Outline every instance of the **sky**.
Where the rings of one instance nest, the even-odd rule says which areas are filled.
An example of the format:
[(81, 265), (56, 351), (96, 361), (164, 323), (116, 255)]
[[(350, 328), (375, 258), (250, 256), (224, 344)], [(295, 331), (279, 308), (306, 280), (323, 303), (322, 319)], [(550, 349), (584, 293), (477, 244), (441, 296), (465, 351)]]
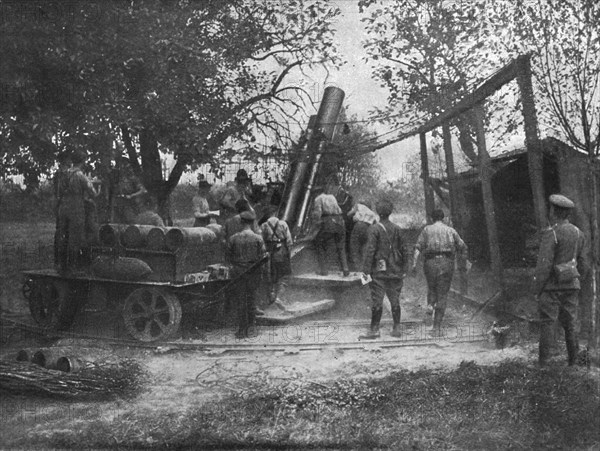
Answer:
[[(356, 115), (359, 120), (368, 120), (372, 110), (386, 106), (388, 91), (372, 78), (372, 67), (365, 60), (367, 54), (363, 47), (363, 41), (366, 36), (358, 8), (358, 0), (333, 0), (332, 3), (338, 7), (341, 12), (334, 25), (336, 32), (334, 39), (338, 47), (339, 56), (347, 63), (332, 71), (316, 70), (312, 73), (304, 71), (305, 76), (299, 79), (294, 79), (293, 83), (300, 83), (311, 96), (314, 102), (314, 111), (307, 111), (308, 115), (316, 114), (324, 89), (328, 86), (336, 86), (345, 92), (344, 106), (349, 116)], [(414, 168), (406, 163), (407, 159), (419, 152), (419, 139), (415, 137), (376, 151), (384, 180), (395, 180), (406, 177), (408, 170), (414, 172)], [(378, 135), (390, 132), (391, 127), (377, 122), (365, 122)], [(181, 179), (185, 182), (195, 180), (195, 174), (187, 174)], [(383, 137), (383, 141), (394, 138), (393, 133)]]
[[(380, 86), (378, 82), (372, 78), (372, 66), (365, 61), (367, 54), (363, 47), (363, 42), (367, 36), (361, 20), (362, 15), (358, 12), (358, 0), (336, 0), (332, 2), (340, 9), (341, 13), (335, 25), (337, 32), (334, 38), (337, 42), (340, 55), (347, 63), (335, 71), (330, 72), (328, 79), (316, 80), (322, 90), (326, 84), (337, 86), (346, 93), (344, 104), (349, 115), (356, 114), (359, 119), (368, 119), (370, 111), (377, 107), (381, 108), (386, 105), (388, 94), (387, 88)], [(381, 164), (384, 180), (395, 180), (403, 177), (407, 167), (406, 160), (419, 151), (418, 138), (411, 138), (380, 150), (376, 152)], [(391, 128), (380, 123), (369, 123), (377, 134), (381, 134), (389, 132)], [(385, 136), (384, 140), (393, 138), (394, 134)]]

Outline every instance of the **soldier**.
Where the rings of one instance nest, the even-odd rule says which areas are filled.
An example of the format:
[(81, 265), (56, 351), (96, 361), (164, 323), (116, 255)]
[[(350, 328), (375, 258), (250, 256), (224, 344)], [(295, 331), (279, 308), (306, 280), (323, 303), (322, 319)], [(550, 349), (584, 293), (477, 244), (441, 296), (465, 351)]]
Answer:
[(382, 314), (384, 294), (387, 294), (391, 307), (393, 322), (392, 336), (400, 337), (400, 324), (401, 310), (399, 300), (406, 269), (404, 256), (407, 255), (405, 245), (400, 227), (390, 221), (389, 217), (394, 207), (388, 200), (383, 200), (377, 203), (376, 209), (381, 221), (369, 227), (367, 242), (363, 264), (363, 277), (371, 276), (370, 288), (372, 301), (372, 313), (370, 329), (366, 334), (360, 336), (359, 339), (374, 339), (380, 337), (379, 326)]
[(238, 278), (235, 292), (238, 311), (238, 331), (235, 338), (244, 338), (256, 335), (253, 329), (256, 313), (256, 293), (260, 280), (258, 276), (259, 271), (252, 271), (248, 274), (243, 274), (266, 255), (266, 249), (262, 237), (251, 230), (256, 218), (255, 212), (245, 211), (240, 214), (243, 230), (233, 235), (228, 242), (228, 259), (232, 266), (232, 278)]
[(137, 216), (140, 212), (140, 202), (147, 193), (147, 191), (129, 164), (125, 163), (124, 159), (119, 159), (116, 175), (117, 179), (116, 187), (115, 210), (115, 221), (119, 223), (130, 224), (134, 223)]
[[(226, 240), (228, 240), (235, 234), (243, 230), (243, 226), (241, 218), (241, 213), (245, 211), (249, 211), (256, 215), (253, 209), (247, 200), (243, 198), (236, 201), (235, 206), (237, 214), (227, 219), (224, 226)], [(255, 220), (251, 226), (251, 229), (254, 233), (259, 234), (261, 233)]]
[(210, 208), (208, 198), (210, 189), (212, 185), (207, 182), (203, 174), (198, 175), (198, 192), (192, 199), (194, 218), (195, 218), (194, 227), (206, 227), (210, 222)]
[(463, 258), (459, 259), (460, 263), (466, 262), (467, 252), (467, 247), (455, 229), (443, 223), (444, 211), (437, 209), (432, 212), (433, 224), (426, 226), (419, 235), (415, 248), (413, 260), (412, 272), (416, 274), (416, 266), (420, 254), (424, 254), (424, 271), (428, 286), (427, 303), (430, 314), (433, 310), (434, 317), (432, 334), (439, 335), (441, 330), (441, 325), (445, 312), (448, 293), (451, 285), (454, 269), (455, 254), (460, 253)]
[(155, 200), (151, 195), (147, 195), (141, 203), (141, 213), (137, 215), (135, 220), (135, 224), (142, 225), (149, 225), (159, 227), (165, 227), (164, 221), (158, 214), (156, 211), (157, 209), (157, 204)]
[(247, 173), (247, 171), (243, 169), (238, 169), (235, 180), (233, 184), (228, 184), (228, 185), (220, 201), (220, 215), (223, 220), (225, 220), (236, 214), (236, 209), (235, 205), (238, 200), (244, 199), (249, 201), (252, 195), (252, 183), (250, 178)]
[(313, 216), (313, 223), (318, 230), (314, 242), (316, 248), (319, 268), (317, 273), (320, 275), (327, 275), (325, 250), (329, 241), (334, 241), (337, 251), (340, 263), (344, 276), (348, 276), (349, 272), (346, 253), (345, 238), (345, 224), (342, 215), (342, 211), (334, 195), (329, 192), (322, 192), (322, 187), (315, 187), (315, 193), (318, 194), (314, 201), (312, 216)]
[(67, 152), (63, 152), (58, 155), (57, 160), (59, 166), (53, 178), (53, 184), (55, 199), (55, 212), (56, 226), (54, 240), (54, 263), (57, 270), (60, 266), (60, 248), (59, 241), (60, 243), (59, 222), (59, 212), (62, 194), (66, 186), (67, 180), (67, 175), (72, 165), (71, 156)]
[(59, 198), (61, 199), (59, 207), (59, 232), (58, 247), (59, 265), (61, 272), (80, 269), (85, 264), (84, 259), (85, 249), (87, 245), (86, 236), (86, 226), (85, 201), (96, 197), (99, 193), (94, 188), (91, 182), (82, 170), (85, 157), (84, 152), (78, 151), (73, 154), (72, 159), (73, 167), (69, 169), (63, 183), (59, 187)]
[(278, 206), (271, 206), (271, 214), (268, 220), (262, 224), (261, 229), (263, 238), (270, 256), (270, 283), (271, 287), (270, 294), (270, 303), (276, 302), (279, 293), (281, 293), (283, 286), (282, 278), (291, 274), (290, 252), (293, 243), (290, 231), (286, 222), (277, 217)]
[(366, 206), (366, 202), (363, 199), (354, 205), (352, 209), (346, 215), (354, 221), (354, 225), (351, 230), (350, 245), (351, 260), (356, 269), (358, 270), (362, 268), (364, 253), (367, 241), (369, 226), (379, 221), (379, 218), (376, 213)]
[(539, 364), (546, 365), (549, 358), (554, 323), (559, 320), (565, 332), (565, 337), (569, 366), (575, 365), (578, 352), (578, 342), (575, 329), (578, 303), (578, 295), (580, 288), (580, 278), (584, 277), (588, 269), (588, 265), (584, 252), (585, 238), (583, 233), (574, 225), (570, 223), (568, 218), (571, 211), (574, 207), (574, 203), (563, 195), (555, 194), (550, 196), (550, 210), (549, 215), (552, 226), (545, 230), (542, 237), (533, 283), (533, 290), (538, 299), (538, 303), (540, 319)]

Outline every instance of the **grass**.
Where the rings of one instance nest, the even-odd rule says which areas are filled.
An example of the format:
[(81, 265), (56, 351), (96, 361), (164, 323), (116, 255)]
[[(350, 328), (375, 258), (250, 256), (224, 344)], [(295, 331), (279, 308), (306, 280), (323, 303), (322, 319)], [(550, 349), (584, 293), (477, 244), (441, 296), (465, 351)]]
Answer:
[(597, 380), (584, 370), (562, 367), (539, 369), (520, 362), (509, 361), (496, 366), (479, 366), (472, 362), (463, 362), (456, 370), (444, 372), (425, 370), (415, 372), (399, 371), (381, 379), (338, 380), (327, 383), (304, 382), (280, 386), (267, 384), (261, 390), (233, 396), (225, 401), (180, 412), (149, 411), (124, 413), (116, 419), (88, 418), (88, 422), (69, 426), (63, 424), (54, 431), (49, 426), (45, 431), (12, 441), (9, 446), (77, 447), (134, 447), (255, 448), (339, 448), (440, 449), (587, 449), (600, 444), (600, 392)]

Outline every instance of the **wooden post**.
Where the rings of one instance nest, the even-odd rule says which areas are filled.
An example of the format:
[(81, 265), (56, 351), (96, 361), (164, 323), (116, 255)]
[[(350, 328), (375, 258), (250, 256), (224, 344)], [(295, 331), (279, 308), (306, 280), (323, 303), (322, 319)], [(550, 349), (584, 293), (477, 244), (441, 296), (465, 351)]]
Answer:
[(458, 193), (456, 183), (456, 172), (453, 157), (450, 128), (448, 124), (444, 124), (442, 127), (443, 137), (443, 144), (445, 156), (447, 177), (449, 185), (450, 201), (450, 206), (452, 221), (454, 226), (457, 230), (462, 231), (461, 212), (459, 204)]
[[(450, 203), (450, 209), (452, 221), (454, 228), (458, 230), (460, 235), (462, 231), (462, 220), (460, 203), (458, 195), (456, 180), (456, 174), (452, 149), (450, 126), (446, 122), (442, 127), (444, 154), (445, 152), (446, 167), (447, 177), (449, 185)], [(459, 272), (459, 289), (461, 293), (465, 295), (468, 294), (468, 275), (465, 269)], [(460, 263), (459, 268), (466, 268), (466, 265)]]
[(435, 208), (433, 191), (431, 185), (430, 186), (428, 159), (427, 153), (426, 134), (421, 132), (420, 137), (420, 148), (421, 166), (422, 172), (421, 176), (423, 180), (425, 200), (426, 220), (428, 224), (431, 223), (431, 216), (434, 208)]
[(537, 228), (540, 230), (547, 225), (547, 217), (543, 179), (543, 157), (538, 130), (538, 124), (531, 78), (530, 56), (518, 59), (518, 73), (517, 80), (521, 94), (523, 108), (525, 143), (527, 148), (528, 168), (531, 187)]
[(495, 213), (491, 181), (492, 175), (491, 160), (487, 151), (483, 121), (484, 114), (483, 107), (480, 103), (474, 107), (474, 111), (479, 159), (479, 175), (481, 180), (482, 190), (483, 204), (485, 216), (492, 270), (498, 283), (503, 287), (503, 271), (495, 218)]

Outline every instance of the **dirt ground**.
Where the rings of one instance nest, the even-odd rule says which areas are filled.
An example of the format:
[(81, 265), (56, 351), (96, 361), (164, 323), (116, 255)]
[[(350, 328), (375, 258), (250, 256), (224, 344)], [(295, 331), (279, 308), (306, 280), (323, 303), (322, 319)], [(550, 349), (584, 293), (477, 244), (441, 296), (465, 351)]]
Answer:
[[(295, 320), (287, 325), (260, 326), (257, 339), (236, 341), (231, 321), (223, 328), (200, 328), (186, 332), (172, 343), (149, 348), (103, 346), (116, 357), (137, 359), (150, 375), (142, 393), (133, 399), (114, 399), (109, 401), (81, 402), (6, 394), (0, 403), (0, 448), (53, 446), (58, 435), (70, 436), (85, 425), (94, 424), (106, 425), (118, 420), (130, 421), (132, 428), (138, 427), (133, 419), (150, 415), (176, 419), (194, 409), (216, 404), (230, 397), (258, 389), (256, 383), (274, 383), (290, 381), (310, 381), (318, 384), (333, 380), (373, 378), (382, 378), (402, 369), (412, 371), (423, 369), (437, 370), (454, 369), (463, 361), (472, 361), (480, 365), (490, 365), (509, 360), (523, 361), (533, 365), (536, 359), (535, 333), (524, 323), (514, 322), (505, 348), (499, 350), (489, 330), (494, 318), (484, 312), (476, 315), (473, 306), (457, 300), (451, 301), (445, 320), (444, 337), (432, 339), (427, 333), (432, 319), (425, 312), (425, 283), (422, 274), (406, 279), (402, 297), (403, 337), (399, 340), (390, 338), (391, 316), (388, 303), (383, 315), (381, 340), (356, 343), (357, 336), (368, 324), (370, 307), (366, 288), (358, 286), (332, 293), (306, 292), (306, 297), (328, 295), (335, 296), (336, 306), (328, 312)], [(72, 330), (73, 337), (50, 343), (38, 336), (3, 327), (0, 358), (11, 360), (20, 348), (52, 345), (93, 346), (99, 344), (75, 337), (80, 333), (123, 339), (123, 332), (115, 315), (98, 311), (91, 304), (78, 318)], [(28, 310), (14, 285), (15, 271), (3, 265), (3, 309), (25, 314)], [(27, 257), (27, 250), (23, 251), (4, 240), (4, 258), (8, 258), (6, 250)], [(152, 447), (153, 441), (148, 431), (141, 427), (138, 439)], [(486, 285), (480, 280), (477, 295), (483, 302)], [(124, 437), (113, 436), (114, 447), (124, 443)], [(248, 350), (231, 349), (235, 344), (243, 344)], [(179, 350), (176, 346), (192, 346), (195, 350)], [(46, 227), (44, 240), (48, 240), (50, 227)], [(38, 262), (43, 267), (49, 256)]]
[[(484, 365), (515, 359), (533, 363), (535, 359), (535, 344), (525, 330), (517, 331), (505, 349), (498, 349), (488, 331), (493, 317), (478, 315), (473, 319), (473, 309), (455, 302), (449, 307), (444, 337), (432, 339), (427, 333), (432, 319), (425, 314), (422, 292), (424, 288), (422, 278), (407, 279), (402, 301), (404, 336), (399, 341), (390, 337), (391, 323), (389, 304), (382, 321), (382, 339), (356, 343), (356, 337), (367, 327), (369, 306), (363, 290), (350, 290), (327, 315), (316, 315), (284, 325), (259, 327), (258, 338), (242, 341), (234, 339), (234, 327), (208, 330), (193, 338), (178, 338), (173, 345), (202, 345), (202, 349), (184, 351), (165, 345), (147, 349), (104, 346), (116, 356), (123, 358), (133, 358), (142, 363), (149, 375), (145, 390), (133, 400), (115, 400), (104, 402), (80, 402), (19, 396), (5, 396), (2, 402), (1, 446), (21, 446), (25, 443), (43, 444), (63, 433), (69, 434), (86, 424), (105, 423), (121, 419), (141, 418), (151, 414), (170, 418), (255, 389), (257, 381), (273, 383), (295, 381), (322, 383), (333, 380), (380, 378), (402, 369), (412, 371), (420, 369), (454, 369), (463, 361), (472, 361)], [(0, 357), (11, 360), (19, 348), (48, 345), (37, 337), (21, 333), (6, 338)], [(110, 329), (110, 319), (89, 315), (86, 320), (78, 319), (74, 329), (84, 333), (92, 317), (98, 321), (94, 330)], [(53, 342), (54, 346), (94, 346), (94, 341), (71, 338)], [(253, 352), (230, 349), (235, 344), (253, 347)]]

